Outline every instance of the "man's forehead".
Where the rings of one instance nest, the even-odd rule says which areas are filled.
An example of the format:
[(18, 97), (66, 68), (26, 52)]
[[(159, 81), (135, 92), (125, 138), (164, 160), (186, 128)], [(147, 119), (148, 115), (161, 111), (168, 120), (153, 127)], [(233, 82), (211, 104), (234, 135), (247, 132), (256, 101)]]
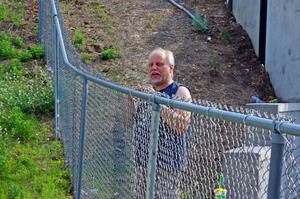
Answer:
[(158, 59), (156, 58), (160, 59), (165, 60), (166, 57), (164, 53), (157, 51), (158, 52), (153, 52), (149, 57), (149, 61), (155, 58)]

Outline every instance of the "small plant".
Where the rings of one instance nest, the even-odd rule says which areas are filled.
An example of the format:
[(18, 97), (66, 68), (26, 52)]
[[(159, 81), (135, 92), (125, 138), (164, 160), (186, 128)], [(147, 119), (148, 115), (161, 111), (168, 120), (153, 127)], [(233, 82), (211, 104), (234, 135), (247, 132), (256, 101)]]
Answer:
[(75, 31), (74, 40), (76, 47), (81, 51), (85, 50), (84, 49), (84, 35), (81, 30), (77, 29)]
[(161, 21), (162, 20), (160, 16), (155, 16), (157, 15), (153, 16), (152, 16), (150, 20), (150, 22), (148, 26), (148, 27), (150, 31), (154, 31), (155, 27), (159, 26), (158, 25)]
[(91, 60), (91, 55), (87, 54), (89, 53), (84, 53), (82, 56), (82, 60), (84, 64), (85, 62), (85, 64), (89, 61)]
[(193, 27), (198, 31), (203, 32), (207, 32), (208, 30), (208, 21), (206, 17), (201, 15), (200, 9), (196, 8), (195, 15), (195, 17), (192, 22)]
[(77, 44), (83, 44), (84, 39), (84, 35), (81, 30), (77, 29), (76, 28), (75, 32), (74, 40), (75, 44), (79, 45)]
[(110, 49), (107, 49), (100, 53), (100, 55), (103, 60), (107, 60), (112, 59), (120, 58), (121, 56), (120, 52), (116, 49), (112, 48), (108, 48)]
[(222, 31), (220, 35), (222, 40), (227, 44), (230, 42), (230, 33), (227, 31)]
[(112, 17), (108, 15), (104, 15), (100, 16), (101, 21), (105, 23), (110, 27), (112, 26)]
[(37, 44), (35, 44), (31, 46), (30, 45), (29, 52), (32, 56), (33, 59), (39, 58), (43, 58), (45, 53), (44, 47)]

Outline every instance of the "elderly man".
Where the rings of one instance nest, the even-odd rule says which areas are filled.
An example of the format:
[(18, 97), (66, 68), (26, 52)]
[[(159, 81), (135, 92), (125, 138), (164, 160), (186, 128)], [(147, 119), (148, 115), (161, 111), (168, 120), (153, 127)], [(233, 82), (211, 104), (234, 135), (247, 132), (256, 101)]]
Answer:
[[(180, 174), (186, 166), (187, 158), (187, 146), (190, 118), (190, 112), (171, 108), (172, 107), (162, 106), (161, 111), (161, 120), (159, 128), (158, 153), (157, 162), (157, 169), (155, 193), (155, 198), (179, 198), (180, 196), (179, 186), (180, 182)], [(181, 84), (173, 80), (173, 75), (175, 66), (173, 52), (161, 48), (157, 48), (150, 53), (148, 60), (147, 71), (151, 81), (151, 87), (139, 89), (146, 92), (154, 92), (161, 93), (162, 96), (179, 99), (187, 101), (191, 101), (191, 95), (188, 89)], [(148, 151), (150, 139), (150, 133), (151, 113), (148, 102), (141, 102), (135, 107), (137, 107), (135, 119), (135, 158), (137, 165), (137, 198), (144, 198), (146, 189), (146, 171), (148, 160)]]

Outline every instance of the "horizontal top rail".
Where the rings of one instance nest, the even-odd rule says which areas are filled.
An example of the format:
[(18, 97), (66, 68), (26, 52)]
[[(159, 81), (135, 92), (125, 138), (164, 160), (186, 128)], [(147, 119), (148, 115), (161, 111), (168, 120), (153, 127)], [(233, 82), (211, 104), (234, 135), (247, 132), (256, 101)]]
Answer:
[(95, 77), (80, 70), (74, 66), (69, 62), (64, 44), (64, 42), (60, 25), (55, 4), (55, 0), (51, 0), (53, 16), (56, 29), (58, 35), (60, 48), (65, 64), (71, 68), (76, 74), (84, 78), (107, 88), (109, 88), (128, 95), (137, 97), (146, 100), (180, 109), (208, 116), (225, 120), (263, 128), (273, 130), (271, 129), (276, 129), (280, 133), (284, 133), (297, 136), (300, 136), (300, 125), (286, 122), (268, 119), (262, 118), (255, 116), (242, 114), (228, 111), (220, 110), (216, 108), (203, 106), (172, 99), (165, 98), (157, 95), (155, 93), (151, 94), (145, 93), (129, 88), (127, 88), (109, 81)]

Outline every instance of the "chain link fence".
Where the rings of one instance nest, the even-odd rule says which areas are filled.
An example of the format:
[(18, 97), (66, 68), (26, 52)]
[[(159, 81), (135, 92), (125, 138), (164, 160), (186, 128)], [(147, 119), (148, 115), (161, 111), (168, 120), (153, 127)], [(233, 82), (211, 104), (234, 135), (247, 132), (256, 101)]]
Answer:
[[(265, 121), (274, 120), (274, 130), (279, 118), (273, 115), (239, 107), (231, 107), (202, 100), (193, 99), (192, 106), (196, 108), (191, 110), (188, 127), (182, 132), (172, 126), (169, 122), (159, 115), (159, 111), (154, 106), (157, 93), (138, 98), (131, 89), (127, 93), (112, 88), (109, 83), (99, 84), (99, 80), (106, 83), (96, 71), (82, 63), (79, 55), (76, 51), (60, 14), (55, 12), (58, 6), (54, 0), (40, 1), (39, 19), (41, 43), (45, 45), (47, 65), (51, 68), (56, 86), (56, 131), (64, 146), (65, 160), (70, 172), (76, 198), (147, 198), (179, 198), (186, 199), (193, 198), (210, 199), (215, 197), (214, 190), (220, 186), (219, 179), (223, 177), (222, 187), (228, 191), (227, 198), (234, 199), (260, 199), (267, 198), (269, 193), (271, 160), (272, 128), (261, 128), (247, 122), (250, 117), (256, 117), (270, 119)], [(299, 198), (300, 166), (299, 136), (283, 135), (284, 143), (282, 166), (280, 197), (290, 199)], [(240, 121), (229, 119), (230, 114), (245, 118)], [(279, 125), (292, 122), (292, 119), (282, 118)], [(97, 81), (81, 74), (89, 74), (96, 77)], [(221, 115), (213, 115), (213, 110), (220, 110)], [(76, 66), (82, 73), (73, 69), (70, 65)], [(176, 105), (176, 101), (170, 101), (170, 106)], [(155, 123), (155, 114), (160, 121)], [(155, 139), (155, 125), (158, 134)], [(176, 120), (171, 114), (167, 117)], [(200, 108), (207, 110), (199, 113)], [(299, 126), (294, 125), (296, 129), (300, 130)], [(150, 194), (152, 185), (154, 191)], [(158, 146), (155, 148), (155, 140)]]

